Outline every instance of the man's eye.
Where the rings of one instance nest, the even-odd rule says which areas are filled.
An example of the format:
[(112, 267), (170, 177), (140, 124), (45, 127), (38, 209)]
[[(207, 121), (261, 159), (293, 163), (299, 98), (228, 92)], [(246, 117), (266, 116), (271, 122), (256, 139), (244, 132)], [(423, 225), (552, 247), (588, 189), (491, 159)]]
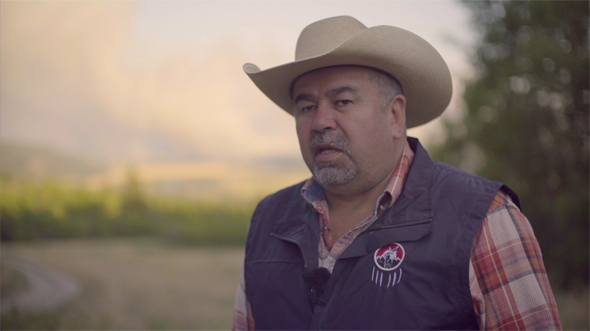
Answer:
[(305, 113), (311, 111), (315, 109), (315, 105), (308, 105), (310, 106), (301, 107), (300, 110), (301, 113)]
[(336, 100), (336, 105), (339, 106), (346, 106), (353, 103), (352, 102), (351, 100), (338, 100), (337, 102)]

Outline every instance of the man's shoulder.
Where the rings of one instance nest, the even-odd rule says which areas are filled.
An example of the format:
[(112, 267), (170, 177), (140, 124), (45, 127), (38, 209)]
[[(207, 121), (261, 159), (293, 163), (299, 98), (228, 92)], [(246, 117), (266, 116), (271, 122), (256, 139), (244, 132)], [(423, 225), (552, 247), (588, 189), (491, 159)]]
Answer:
[(448, 188), (456, 186), (458, 188), (462, 187), (466, 190), (470, 190), (471, 185), (477, 188), (484, 186), (501, 186), (501, 183), (493, 181), (488, 179), (468, 172), (442, 162), (431, 159), (427, 152), (422, 146), (416, 138), (409, 137), (408, 142), (415, 153), (414, 161), (410, 169), (410, 173), (416, 165), (420, 176), (433, 176), (434, 184), (437, 185), (441, 185)]
[(515, 207), (520, 209), (520, 202), (517, 194), (512, 189), (502, 182), (493, 180), (477, 175), (438, 161), (433, 161), (435, 171), (435, 185), (438, 185), (439, 191), (442, 195), (447, 195), (452, 192), (455, 193), (463, 193), (472, 198), (485, 196), (500, 200), (505, 203), (509, 203)]
[(459, 179), (471, 180), (489, 182), (494, 182), (491, 180), (486, 178), (466, 171), (451, 165), (438, 161), (433, 160), (433, 162), (436, 176), (441, 176), (445, 179), (454, 180), (461, 180)]
[(486, 178), (438, 161), (433, 161), (435, 173), (436, 183), (452, 190), (467, 191), (475, 193), (480, 192), (497, 192), (503, 185), (503, 183)]

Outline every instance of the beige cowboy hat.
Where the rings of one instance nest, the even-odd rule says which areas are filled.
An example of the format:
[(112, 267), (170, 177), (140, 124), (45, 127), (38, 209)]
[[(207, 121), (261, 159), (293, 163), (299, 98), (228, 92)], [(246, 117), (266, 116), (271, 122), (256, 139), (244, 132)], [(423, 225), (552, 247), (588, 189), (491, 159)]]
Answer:
[(402, 86), (407, 101), (406, 114), (408, 128), (422, 125), (439, 116), (449, 104), (452, 92), (452, 84), (450, 72), (444, 60), (434, 47), (417, 35), (403, 29), (391, 26), (377, 26), (369, 28), (351, 16), (339, 16), (317, 21), (307, 26), (300, 35), (296, 48), (295, 61), (261, 71), (255, 64), (247, 63), (242, 67), (260, 90), (281, 108), (292, 115), (292, 103), (289, 91), (292, 83), (298, 76), (315, 69), (340, 65), (357, 65), (378, 68), (396, 77)]

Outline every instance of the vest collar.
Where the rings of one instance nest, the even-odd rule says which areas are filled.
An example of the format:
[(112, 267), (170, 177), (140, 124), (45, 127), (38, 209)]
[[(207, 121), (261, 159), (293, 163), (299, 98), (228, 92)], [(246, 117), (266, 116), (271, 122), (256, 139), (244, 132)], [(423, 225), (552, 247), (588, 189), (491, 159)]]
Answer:
[(344, 252), (340, 255), (340, 259), (365, 255), (383, 246), (400, 241), (416, 241), (426, 236), (432, 232), (432, 219), (433, 215), (432, 200), (432, 188), (434, 180), (434, 166), (428, 154), (417, 139), (408, 137), (408, 141), (415, 155), (402, 192), (394, 204), (376, 221), (366, 230), (358, 236)]
[(291, 197), (289, 205), (281, 218), (277, 221), (272, 229), (271, 236), (286, 241), (296, 244), (299, 248), (302, 254), (306, 268), (318, 268), (318, 259), (319, 229), (319, 224), (318, 213), (314, 211), (312, 207), (308, 205), (299, 193), (300, 187), (295, 192), (296, 196)]
[[(377, 221), (367, 230), (373, 230), (394, 225), (432, 219), (433, 212), (432, 203), (432, 188), (434, 181), (434, 165), (427, 152), (416, 138), (408, 137), (408, 141), (412, 149), (415, 153), (414, 159), (409, 170), (405, 184), (401, 194), (391, 208)], [(411, 204), (411, 213), (405, 212)]]

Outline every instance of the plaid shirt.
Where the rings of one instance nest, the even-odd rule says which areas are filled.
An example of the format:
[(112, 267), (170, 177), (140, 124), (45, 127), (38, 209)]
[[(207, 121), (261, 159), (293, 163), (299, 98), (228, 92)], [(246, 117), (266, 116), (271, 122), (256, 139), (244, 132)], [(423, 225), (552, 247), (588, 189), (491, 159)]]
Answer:
[[(540, 249), (529, 222), (507, 194), (500, 191), (494, 199), (475, 238), (470, 260), (469, 271), (470, 290), (480, 330), (493, 330), (542, 329), (561, 330), (561, 323), (557, 308), (543, 263)], [(335, 263), (342, 252), (387, 209), (393, 205), (401, 193), (414, 153), (407, 142), (402, 157), (388, 185), (375, 204), (372, 214), (340, 238), (334, 244), (330, 231), (328, 206), (322, 187), (312, 178), (304, 184), (301, 194), (314, 208), (320, 214), (321, 238), (318, 249), (319, 253), (319, 266), (332, 271)], [(233, 323), (233, 330), (255, 330), (255, 324), (245, 292), (245, 283), (243, 272), (237, 291)]]

